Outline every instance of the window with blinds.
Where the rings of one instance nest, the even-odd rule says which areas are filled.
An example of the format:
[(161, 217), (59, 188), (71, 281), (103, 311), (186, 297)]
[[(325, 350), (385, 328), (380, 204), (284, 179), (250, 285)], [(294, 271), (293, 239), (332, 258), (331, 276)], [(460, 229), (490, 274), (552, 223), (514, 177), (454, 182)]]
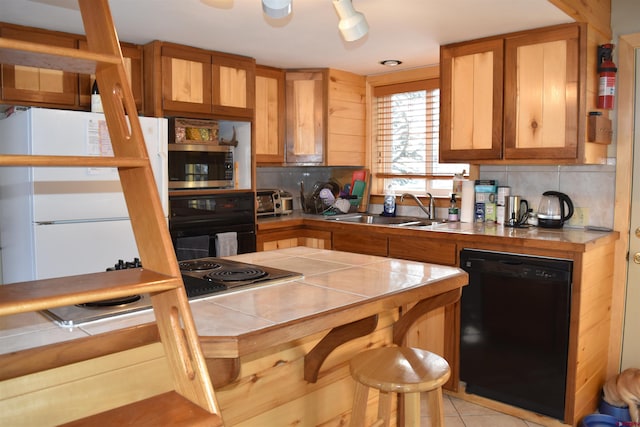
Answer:
[(438, 78), (412, 82), (373, 87), (374, 103), (374, 125), (376, 146), (375, 173), (377, 177), (384, 179), (384, 189), (391, 185), (398, 192), (424, 193), (429, 192), (436, 196), (449, 196), (451, 192), (453, 174), (469, 170), (468, 164), (439, 164), (439, 110), (440, 94)]

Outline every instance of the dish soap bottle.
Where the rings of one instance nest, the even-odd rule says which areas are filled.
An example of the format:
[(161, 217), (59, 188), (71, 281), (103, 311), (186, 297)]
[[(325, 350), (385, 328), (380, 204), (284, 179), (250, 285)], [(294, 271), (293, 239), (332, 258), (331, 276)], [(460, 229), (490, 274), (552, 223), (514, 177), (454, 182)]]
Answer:
[(384, 203), (383, 216), (387, 216), (390, 217), (395, 216), (396, 207), (395, 192), (391, 185), (389, 185), (385, 193)]
[(92, 112), (103, 113), (103, 109), (100, 95), (97, 83), (97, 80), (94, 80), (94, 81), (91, 92), (91, 110)]
[(448, 210), (448, 221), (452, 222), (456, 222), (459, 221), (459, 210), (456, 204), (456, 195), (454, 192), (451, 196), (450, 202), (450, 206)]

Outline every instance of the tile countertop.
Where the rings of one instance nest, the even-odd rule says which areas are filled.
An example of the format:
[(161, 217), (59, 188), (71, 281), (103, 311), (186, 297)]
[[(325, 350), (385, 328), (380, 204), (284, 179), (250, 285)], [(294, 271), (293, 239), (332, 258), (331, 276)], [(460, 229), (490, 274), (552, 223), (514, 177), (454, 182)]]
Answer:
[(525, 240), (543, 247), (549, 245), (553, 248), (557, 248), (556, 244), (566, 244), (567, 249), (581, 250), (570, 245), (584, 245), (607, 241), (611, 239), (618, 240), (619, 232), (608, 230), (594, 230), (586, 228), (569, 228), (551, 229), (532, 226), (520, 228), (515, 228), (493, 223), (474, 223), (452, 222), (437, 223), (429, 226), (405, 226), (401, 227), (390, 225), (349, 223), (331, 220), (336, 217), (302, 213), (299, 210), (290, 215), (275, 217), (264, 217), (258, 218), (258, 231), (264, 231), (275, 230), (282, 227), (310, 224), (316, 225), (326, 225), (328, 230), (335, 226), (348, 227), (373, 227), (379, 229), (383, 229), (385, 233), (400, 234), (406, 235), (419, 232), (442, 233), (448, 234), (443, 238), (450, 238), (450, 234), (457, 234), (456, 239), (474, 241), (479, 237), (498, 240), (507, 239), (511, 241), (520, 240)]
[[(457, 268), (359, 254), (301, 247), (238, 255), (232, 258), (240, 261), (300, 272), (305, 278), (288, 282), (222, 294), (191, 302), (192, 311), (205, 354), (227, 356), (256, 349), (250, 348), (239, 349), (236, 342), (231, 348), (217, 349), (215, 343), (233, 341), (242, 336), (276, 334), (288, 325), (303, 322), (309, 319), (320, 319), (322, 315), (357, 309), (359, 318), (363, 317), (362, 306), (375, 311), (373, 303), (389, 297), (397, 298), (399, 294), (421, 298), (459, 287), (467, 283), (467, 274)], [(150, 322), (153, 318), (153, 311), (148, 310), (93, 322), (74, 328), (59, 327), (39, 313), (28, 313), (0, 318), (0, 353), (7, 353), (52, 343), (59, 342)], [(319, 331), (333, 326), (325, 323)]]

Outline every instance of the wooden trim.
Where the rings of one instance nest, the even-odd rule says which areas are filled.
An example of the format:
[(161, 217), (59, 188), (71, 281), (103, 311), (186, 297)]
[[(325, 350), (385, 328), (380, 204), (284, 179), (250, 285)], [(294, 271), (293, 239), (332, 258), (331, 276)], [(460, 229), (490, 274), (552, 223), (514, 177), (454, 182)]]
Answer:
[(614, 263), (613, 296), (611, 310), (612, 314), (609, 350), (608, 376), (619, 372), (621, 360), (621, 352), (627, 279), (627, 257), (629, 246), (631, 188), (633, 172), (635, 74), (637, 73), (635, 62), (636, 49), (640, 49), (640, 32), (620, 37), (617, 45), (618, 55), (618, 89), (616, 135), (616, 175), (614, 221), (614, 229), (620, 232), (620, 238), (616, 243), (615, 251), (616, 255)]
[(318, 374), (322, 364), (329, 354), (339, 346), (353, 339), (367, 335), (375, 331), (378, 323), (378, 314), (360, 320), (343, 325), (334, 328), (317, 343), (315, 347), (306, 354), (304, 358), (304, 379), (308, 382), (313, 383), (317, 382)]

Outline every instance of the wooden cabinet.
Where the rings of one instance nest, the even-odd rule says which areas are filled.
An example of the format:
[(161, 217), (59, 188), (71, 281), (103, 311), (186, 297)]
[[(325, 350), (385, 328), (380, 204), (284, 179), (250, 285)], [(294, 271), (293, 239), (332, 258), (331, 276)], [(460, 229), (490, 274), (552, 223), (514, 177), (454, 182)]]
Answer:
[[(19, 103), (23, 105), (33, 105), (47, 107), (86, 110), (90, 110), (90, 99), (92, 84), (95, 79), (94, 75), (72, 73), (51, 69), (9, 65), (4, 64), (2, 68), (2, 101), (8, 103)], [(3, 37), (53, 46), (89, 50), (84, 36), (67, 33), (63, 33), (29, 27), (25, 27), (8, 24), (0, 24), (0, 32)], [(132, 90), (138, 111), (142, 111), (143, 94), (142, 89), (142, 46), (124, 42), (120, 44), (128, 82)]]
[(325, 103), (327, 96), (325, 83), (327, 78), (327, 70), (309, 70), (305, 71), (286, 71), (286, 159), (287, 163), (308, 164), (324, 164), (324, 146), (326, 139), (326, 114)]
[(441, 101), (440, 134), (440, 161), (469, 161), (501, 158), (502, 151), (503, 59), (504, 55), (502, 39), (496, 39), (454, 45), (441, 48)]
[(212, 83), (213, 87), (212, 110), (215, 115), (252, 119), (254, 115), (255, 99), (255, 59), (223, 53), (215, 52), (212, 55)]
[[(121, 48), (125, 71), (127, 79), (131, 88), (138, 112), (143, 111), (143, 93), (142, 46), (123, 42)], [(95, 75), (79, 74), (79, 105), (84, 109), (90, 109), (91, 97), (91, 91)], [(79, 49), (83, 50), (87, 50), (88, 48), (85, 40), (79, 40)]]
[(567, 24), (441, 47), (441, 136), (440, 155), (442, 160), (450, 162), (460, 161), (476, 163), (490, 163), (494, 161), (549, 163), (579, 163), (588, 161), (584, 156), (586, 124), (586, 26), (579, 24)]
[(284, 145), (285, 112), (284, 103), (285, 97), (284, 70), (262, 66), (256, 66), (255, 91), (255, 117), (254, 126), (255, 132), (256, 162), (264, 164), (281, 164), (285, 162)]
[(456, 243), (451, 241), (435, 240), (429, 240), (422, 237), (394, 236), (389, 236), (389, 257), (430, 263), (454, 266), (458, 265), (458, 252)]
[(505, 43), (504, 116), (504, 159), (530, 159), (540, 158), (573, 160), (579, 158), (577, 149), (579, 134), (584, 135), (586, 121), (583, 117), (579, 128), (580, 69), (585, 67), (580, 62), (580, 28), (577, 24), (533, 33), (506, 39)]
[(359, 253), (364, 254), (380, 256), (389, 256), (388, 242), (389, 238), (383, 234), (377, 234), (362, 232), (358, 230), (350, 231), (333, 231), (333, 250)]
[(211, 57), (210, 53), (204, 50), (158, 41), (154, 41), (144, 46), (143, 51), (144, 74), (144, 93), (145, 99), (144, 106), (145, 114), (158, 117), (169, 115), (186, 115), (207, 117), (211, 115), (212, 109)]
[(258, 231), (256, 241), (257, 251), (264, 251), (302, 246), (321, 249), (332, 249), (332, 240), (331, 242), (332, 233), (328, 231), (312, 229), (302, 226), (300, 227), (290, 227), (286, 229), (280, 229), (268, 231)]
[(286, 71), (286, 163), (315, 164), (329, 166), (360, 166), (365, 164), (365, 77), (334, 69), (323, 69), (319, 70)]
[(208, 118), (214, 116), (233, 118), (253, 118), (255, 61), (249, 58), (215, 52), (166, 42), (155, 41), (143, 46), (144, 74), (145, 114), (159, 117), (173, 115)]
[[(2, 64), (2, 89), (1, 102), (6, 103), (19, 103), (23, 105), (33, 105), (56, 108), (72, 108), (77, 107), (78, 91), (78, 74), (54, 69), (47, 69), (18, 65)], [(7, 24), (0, 24), (0, 35), (4, 38), (42, 44), (50, 46), (69, 48), (77, 48), (77, 36), (69, 34)]]

